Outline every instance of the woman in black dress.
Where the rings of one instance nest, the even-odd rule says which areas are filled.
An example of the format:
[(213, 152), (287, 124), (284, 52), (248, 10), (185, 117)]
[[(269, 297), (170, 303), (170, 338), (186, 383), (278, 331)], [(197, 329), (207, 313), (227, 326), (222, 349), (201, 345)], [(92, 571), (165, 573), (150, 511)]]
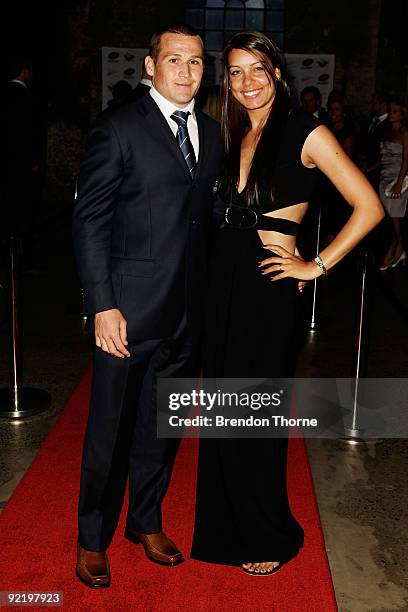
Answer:
[[(290, 114), (288, 90), (282, 57), (276, 46), (264, 35), (253, 31), (235, 34), (225, 50), (225, 73), (223, 97), (223, 127), (226, 149), (225, 169), (218, 194), (225, 207), (225, 220), (217, 235), (211, 270), (205, 342), (204, 373), (205, 377), (293, 377), (296, 356), (293, 339), (297, 280), (311, 280), (324, 273), (349, 252), (383, 217), (383, 208), (368, 182), (347, 156), (329, 130), (308, 114)], [(202, 561), (239, 566), (252, 575), (266, 575), (276, 572), (283, 563), (296, 556), (303, 543), (303, 530), (291, 513), (286, 490), (287, 439), (201, 439), (200, 444), (195, 531), (191, 556)], [(313, 261), (305, 262), (296, 251), (296, 235), (315, 181), (317, 166), (327, 175), (354, 209), (349, 221), (332, 243)]]

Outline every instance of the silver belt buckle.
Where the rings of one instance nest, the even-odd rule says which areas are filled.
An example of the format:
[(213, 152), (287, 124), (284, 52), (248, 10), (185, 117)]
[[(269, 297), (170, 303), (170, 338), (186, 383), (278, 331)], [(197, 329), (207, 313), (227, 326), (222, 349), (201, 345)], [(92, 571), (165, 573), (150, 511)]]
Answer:
[[(253, 209), (239, 206), (235, 205), (230, 205), (225, 211), (224, 219), (227, 224), (237, 229), (252, 229), (256, 227), (258, 223), (258, 217), (257, 213)], [(235, 221), (233, 217), (234, 213), (237, 216)], [(253, 217), (251, 222), (250, 218), (251, 214)]]

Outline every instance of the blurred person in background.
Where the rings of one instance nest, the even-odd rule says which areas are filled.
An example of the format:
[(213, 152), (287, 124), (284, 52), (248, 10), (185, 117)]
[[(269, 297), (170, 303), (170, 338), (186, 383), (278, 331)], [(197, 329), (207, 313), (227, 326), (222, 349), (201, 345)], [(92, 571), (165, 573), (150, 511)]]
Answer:
[(45, 125), (39, 106), (32, 94), (33, 70), (30, 58), (23, 56), (14, 56), (8, 66), (9, 79), (3, 90), (4, 109), (3, 122), (3, 131), (5, 154), (3, 183), (4, 207), (2, 230), (3, 239), (7, 239), (11, 235), (21, 238), (23, 246), (23, 259), (25, 271), (29, 273), (39, 271), (33, 260), (33, 242), (39, 216), (45, 176)]
[(390, 100), (390, 96), (384, 92), (374, 92), (371, 102), (371, 117), (362, 130), (360, 134), (357, 161), (359, 166), (366, 175), (368, 179), (378, 192), (380, 177), (380, 144), (383, 139), (385, 130), (387, 125), (388, 109)]
[(387, 119), (384, 123), (384, 135), (380, 145), (380, 184), (379, 188), (380, 198), (393, 224), (394, 234), (383, 261), (380, 269), (385, 270), (389, 268), (394, 268), (399, 264), (406, 261), (407, 257), (403, 244), (403, 239), (401, 231), (401, 219), (405, 216), (408, 198), (408, 149), (407, 110), (399, 100), (393, 100), (391, 104)]
[(147, 55), (145, 56), (142, 62), (141, 74), (139, 83), (132, 91), (130, 95), (130, 100), (137, 100), (145, 95), (149, 92), (152, 85), (152, 80), (146, 69), (145, 63)]
[(327, 112), (322, 106), (322, 99), (320, 91), (317, 87), (313, 86), (306, 86), (301, 92), (301, 102), (303, 110), (308, 113), (312, 115), (318, 119), (323, 123), (327, 123)]
[(347, 102), (343, 94), (337, 90), (333, 90), (330, 94), (328, 100), (328, 126), (344, 150), (350, 158), (353, 158), (356, 142), (355, 130), (350, 115)]
[(120, 80), (113, 85), (112, 92), (112, 97), (107, 104), (109, 109), (117, 108), (128, 101), (129, 97), (133, 91), (132, 87), (129, 82), (124, 80)]

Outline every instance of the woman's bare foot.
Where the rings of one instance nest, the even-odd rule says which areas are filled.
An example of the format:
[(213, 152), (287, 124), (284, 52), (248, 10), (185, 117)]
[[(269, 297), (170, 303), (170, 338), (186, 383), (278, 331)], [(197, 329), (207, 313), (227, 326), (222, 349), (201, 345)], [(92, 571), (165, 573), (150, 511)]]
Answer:
[(276, 572), (279, 568), (281, 564), (280, 562), (258, 562), (256, 563), (246, 563), (242, 565), (242, 567), (246, 573), (255, 574), (267, 575)]
[(385, 255), (382, 263), (379, 270), (384, 270), (390, 268), (394, 262), (398, 259), (403, 249), (403, 247), (401, 243), (393, 241), (388, 249), (387, 253)]

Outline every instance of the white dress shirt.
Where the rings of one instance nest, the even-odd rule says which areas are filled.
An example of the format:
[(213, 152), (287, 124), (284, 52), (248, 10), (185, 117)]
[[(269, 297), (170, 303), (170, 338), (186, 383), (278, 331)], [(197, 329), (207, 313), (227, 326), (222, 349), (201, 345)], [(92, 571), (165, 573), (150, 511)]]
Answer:
[(149, 93), (157, 104), (160, 110), (164, 116), (175, 137), (178, 130), (178, 125), (171, 117), (171, 116), (175, 110), (181, 110), (185, 112), (189, 111), (192, 114), (188, 117), (187, 126), (189, 135), (195, 154), (197, 161), (199, 154), (199, 146), (198, 125), (194, 110), (195, 102), (194, 98), (185, 108), (180, 108), (176, 107), (156, 90), (154, 86), (152, 86)]

